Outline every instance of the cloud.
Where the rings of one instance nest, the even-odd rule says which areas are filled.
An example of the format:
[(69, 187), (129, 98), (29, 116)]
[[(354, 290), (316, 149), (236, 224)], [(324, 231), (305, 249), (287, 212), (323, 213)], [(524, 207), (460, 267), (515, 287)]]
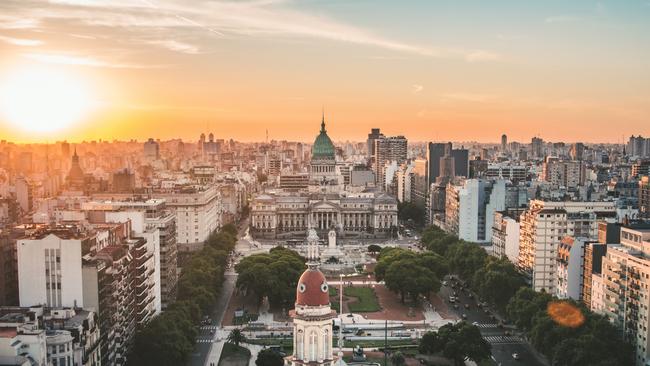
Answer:
[(550, 24), (551, 23), (563, 23), (579, 21), (582, 18), (576, 17), (578, 16), (564, 15), (559, 15), (555, 16), (550, 16), (545, 19), (545, 22)]
[[(164, 40), (166, 36), (172, 37), (181, 29), (186, 29), (194, 38), (192, 44), (213, 42), (209, 37), (223, 38), (236, 36), (299, 37), (349, 43), (429, 57), (466, 60), (474, 62), (498, 60), (502, 58), (493, 52), (470, 49), (421, 45), (394, 39), (376, 34), (360, 27), (343, 23), (321, 15), (314, 15), (291, 7), (292, 2), (281, 0), (232, 1), (215, 1), (197, 0), (190, 2), (179, 0), (83, 0), (53, 0), (45, 5), (36, 4), (28, 11), (23, 9), (18, 1), (6, 10), (16, 12), (37, 22), (47, 20), (49, 25), (52, 21), (63, 21), (67, 24), (77, 24), (83, 26), (120, 28), (119, 31), (134, 32), (150, 32)], [(168, 48), (176, 51), (190, 53), (196, 51), (191, 47), (181, 47), (167, 41)]]
[(474, 93), (456, 92), (451, 93), (447, 93), (440, 95), (443, 101), (453, 100), (457, 101), (474, 102), (484, 102), (495, 99), (496, 96), (491, 94), (480, 94)]
[(501, 60), (501, 55), (492, 52), (481, 50), (476, 50), (478, 51), (473, 51), (469, 53), (465, 56), (466, 61), (471, 62), (497, 61)]
[(45, 63), (83, 66), (96, 67), (119, 68), (152, 68), (161, 67), (161, 65), (145, 65), (133, 64), (113, 63), (95, 59), (96, 58), (74, 56), (59, 54), (31, 53), (27, 53), (22, 55), (30, 59)]
[(38, 27), (40, 25), (40, 21), (36, 19), (25, 17), (20, 16), (4, 15), (0, 14), (0, 29), (30, 29)]
[(413, 84), (415, 85), (412, 85), (413, 90), (412, 91), (413, 94), (417, 94), (421, 92), (423, 90), (423, 86), (418, 84)]
[(28, 39), (15, 38), (11, 37), (3, 36), (0, 35), (0, 40), (1, 40), (10, 44), (18, 46), (38, 46), (43, 44), (44, 42), (40, 40)]
[(197, 46), (190, 44), (173, 40), (158, 40), (156, 41), (151, 41), (150, 44), (159, 45), (172, 51), (189, 54), (199, 54), (200, 50)]

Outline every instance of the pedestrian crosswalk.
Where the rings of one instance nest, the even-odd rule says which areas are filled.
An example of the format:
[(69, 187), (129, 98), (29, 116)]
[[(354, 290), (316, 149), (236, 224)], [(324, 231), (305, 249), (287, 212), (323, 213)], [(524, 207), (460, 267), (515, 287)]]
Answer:
[(523, 341), (520, 337), (516, 336), (484, 336), (484, 339), (488, 341), (488, 343), (494, 344), (513, 343), (523, 343)]
[(200, 329), (203, 330), (217, 330), (218, 328), (218, 326), (211, 325), (207, 325), (205, 326), (201, 326)]
[(213, 341), (213, 339), (207, 339), (201, 338), (196, 340), (196, 343), (212, 343)]
[(490, 328), (497, 328), (498, 326), (498, 324), (494, 323), (480, 323), (478, 324), (474, 324), (479, 328), (485, 329)]

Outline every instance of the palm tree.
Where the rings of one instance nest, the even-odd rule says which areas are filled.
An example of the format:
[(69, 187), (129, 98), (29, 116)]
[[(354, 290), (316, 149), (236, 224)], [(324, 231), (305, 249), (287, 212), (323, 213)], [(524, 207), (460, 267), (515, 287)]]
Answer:
[(231, 330), (227, 338), (227, 342), (239, 346), (239, 344), (244, 342), (246, 341), (246, 337), (245, 336), (240, 329), (236, 328), (236, 329)]
[(401, 352), (397, 351), (391, 357), (391, 361), (394, 366), (403, 366), (405, 363), (405, 358)]

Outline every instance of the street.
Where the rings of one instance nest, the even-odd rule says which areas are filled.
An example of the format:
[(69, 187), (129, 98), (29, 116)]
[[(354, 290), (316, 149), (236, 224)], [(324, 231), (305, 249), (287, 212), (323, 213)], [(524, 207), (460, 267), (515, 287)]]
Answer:
[[(234, 263), (225, 272), (225, 278), (222, 289), (217, 300), (217, 302), (211, 316), (211, 323), (209, 326), (205, 325), (200, 326), (198, 335), (196, 339), (195, 349), (188, 363), (189, 366), (200, 366), (209, 365), (208, 360), (217, 336), (219, 336), (219, 329), (235, 287), (237, 278), (237, 274), (234, 270)], [(248, 220), (244, 220), (238, 229), (238, 239), (235, 252), (242, 252), (242, 249), (249, 250), (251, 245), (244, 238), (248, 225)], [(212, 360), (216, 365), (218, 362), (218, 358), (217, 361)]]
[[(451, 287), (453, 281), (447, 280), (447, 286), (442, 286), (440, 292), (440, 296), (455, 313), (461, 318), (465, 315), (466, 317), (465, 321), (471, 324), (478, 326), (484, 339), (488, 341), (492, 347), (492, 357), (498, 365), (505, 366), (525, 365), (530, 366), (545, 366), (534, 356), (532, 348), (523, 338), (518, 332), (508, 328), (500, 328), (498, 319), (494, 317), (492, 311), (487, 312), (484, 309), (477, 306), (477, 300), (475, 296), (470, 297), (469, 289), (460, 290), (457, 285), (456, 289)], [(457, 294), (456, 309), (453, 304), (449, 302), (449, 297), (455, 293)], [(513, 357), (513, 353), (519, 356), (518, 361)], [(467, 310), (464, 305), (468, 306)]]

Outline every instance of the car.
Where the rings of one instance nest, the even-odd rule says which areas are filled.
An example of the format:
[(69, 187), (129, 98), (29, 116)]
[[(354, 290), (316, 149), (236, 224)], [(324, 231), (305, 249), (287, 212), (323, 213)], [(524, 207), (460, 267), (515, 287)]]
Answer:
[(517, 353), (513, 353), (512, 356), (513, 359), (516, 360), (520, 360), (521, 358), (521, 356)]
[(467, 295), (469, 299), (473, 299), (473, 295), (470, 293)]
[(449, 296), (449, 301), (450, 303), (454, 303), (456, 300), (455, 296)]
[(453, 293), (454, 298), (455, 297), (459, 295), (458, 294), (455, 290)]
[(459, 309), (459, 305), (458, 304), (454, 304), (454, 308), (457, 309)]
[(510, 331), (506, 330), (505, 332), (504, 330), (504, 335), (507, 336), (513, 335), (512, 334)]
[(475, 322), (472, 323), (473, 326), (478, 326), (479, 324), (479, 323), (475, 321)]
[(464, 314), (463, 312), (462, 317), (463, 319), (467, 319), (467, 314)]
[(442, 284), (443, 286), (447, 286), (448, 284), (448, 282), (447, 281), (443, 281)]
[(464, 304), (464, 308), (467, 309), (471, 308), (470, 307), (469, 304)]
[(346, 315), (348, 316), (347, 317), (351, 318), (351, 317), (355, 316), (351, 313)]

